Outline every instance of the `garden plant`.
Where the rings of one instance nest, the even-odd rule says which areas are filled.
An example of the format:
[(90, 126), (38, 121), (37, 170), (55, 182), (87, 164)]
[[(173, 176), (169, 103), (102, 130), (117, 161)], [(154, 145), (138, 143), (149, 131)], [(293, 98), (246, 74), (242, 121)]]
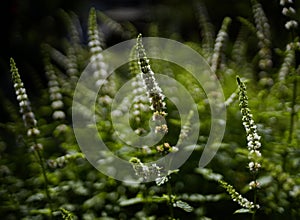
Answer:
[[(300, 67), (299, 10), (293, 0), (271, 1), (283, 12), (276, 15), (280, 22), (275, 24), (265, 8), (269, 6), (257, 0), (247, 1), (246, 8), (251, 16), (226, 16), (217, 25), (212, 23), (212, 15), (202, 0), (185, 3), (193, 20), (193, 30), (177, 30), (186, 21), (184, 16), (175, 17), (175, 11), (169, 20), (155, 18), (142, 24), (128, 21), (118, 21), (95, 7), (91, 7), (85, 18), (80, 18), (73, 12), (61, 10), (53, 18), (65, 26), (66, 34), (56, 45), (46, 40), (40, 46), (40, 52), (36, 58), (44, 68), (40, 73), (27, 76), (19, 64), (20, 60), (13, 57), (4, 61), (10, 65), (11, 80), (5, 82), (11, 89), (8, 98), (5, 91), (0, 91), (2, 113), (6, 118), (0, 124), (0, 196), (0, 219), (81, 219), (85, 220), (134, 219), (154, 220), (161, 219), (300, 219)], [(147, 37), (170, 39), (183, 45), (202, 57), (204, 65), (213, 76), (212, 81), (220, 84), (225, 102), (217, 103), (220, 95), (217, 91), (206, 92), (205, 85), (198, 82), (188, 69), (164, 59), (153, 58), (153, 54), (161, 58), (162, 48), (147, 43)], [(218, 142), (211, 146), (215, 154), (205, 166), (199, 166), (200, 157), (204, 154), (211, 135), (218, 134), (212, 116), (213, 106), (217, 107), (226, 118), (218, 121), (217, 127), (224, 128), (224, 133)], [(110, 64), (114, 56), (105, 56), (105, 52), (112, 46), (130, 39), (130, 51), (124, 59), (129, 61), (112, 71)], [(176, 87), (164, 77), (171, 78), (185, 88), (195, 105), (185, 106), (185, 116), (177, 109), (177, 102), (188, 97), (177, 97), (180, 86)], [(98, 133), (93, 138), (100, 139), (109, 151), (81, 145), (78, 140), (83, 137), (90, 137), (89, 129), (96, 129)], [(129, 175), (126, 180), (115, 178), (114, 157), (120, 158), (128, 164)], [(189, 152), (189, 157), (178, 167), (171, 166), (180, 152)], [(89, 86), (100, 90), (94, 94), (91, 88), (80, 85), (83, 72), (89, 71)], [(279, 29), (283, 33), (279, 44), (274, 35)], [(173, 47), (173, 56), (182, 56), (183, 51)], [(102, 159), (97, 161), (97, 168), (92, 161), (98, 152)], [(152, 162), (168, 156), (173, 159), (160, 163)], [(204, 71), (201, 63), (193, 67), (196, 72)], [(88, 101), (95, 94), (95, 105), (91, 106)], [(126, 94), (122, 92), (125, 84), (131, 88)], [(160, 11), (159, 4), (150, 10)], [(94, 123), (80, 124), (88, 120)]]

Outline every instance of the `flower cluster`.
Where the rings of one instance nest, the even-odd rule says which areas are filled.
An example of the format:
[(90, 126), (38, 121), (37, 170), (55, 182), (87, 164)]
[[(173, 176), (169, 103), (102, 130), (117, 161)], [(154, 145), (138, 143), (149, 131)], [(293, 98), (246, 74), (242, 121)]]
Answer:
[(134, 87), (133, 93), (134, 97), (133, 98), (133, 114), (136, 127), (135, 132), (140, 135), (141, 134), (145, 133), (145, 131), (143, 128), (143, 121), (142, 119), (144, 114), (147, 114), (149, 111), (149, 106), (147, 96), (145, 95), (146, 93), (144, 86), (143, 88), (143, 83), (141, 74), (139, 74), (133, 79), (136, 79), (132, 82), (132, 86)]
[(48, 47), (49, 52), (52, 59), (57, 63), (64, 68), (66, 68), (67, 65), (68, 67), (68, 64), (69, 60), (67, 56), (58, 50), (48, 45), (43, 45), (47, 47)]
[(47, 165), (48, 163), (48, 166), (52, 168), (63, 167), (70, 161), (76, 160), (76, 159), (80, 158), (84, 158), (84, 154), (82, 153), (76, 152), (78, 153), (73, 153), (69, 154), (69, 153), (63, 156), (57, 158), (53, 160), (48, 160)]
[(213, 40), (215, 35), (213, 25), (210, 23), (208, 13), (204, 4), (202, 1), (197, 1), (196, 6), (197, 10), (198, 22), (201, 29), (202, 39), (203, 37), (202, 43), (202, 47), (205, 52), (210, 55), (212, 52), (213, 44), (214, 44)]
[(171, 178), (172, 174), (177, 174), (179, 171), (179, 169), (174, 169), (176, 170), (168, 170), (167, 174), (163, 176), (159, 177), (158, 176), (155, 180), (157, 186), (160, 186), (168, 182)]
[[(15, 61), (11, 57), (10, 62), (11, 69), (13, 84), (14, 82), (14, 87), (16, 94), (18, 102), (19, 102), (20, 112), (22, 114), (22, 118), (24, 122), (24, 124), (27, 129), (27, 136), (35, 138), (36, 137), (40, 134), (40, 130), (37, 127), (37, 121), (33, 112), (32, 113), (30, 102), (27, 95), (26, 90), (22, 81), (21, 80)], [(38, 143), (36, 143), (33, 147), (34, 150), (38, 150), (42, 149), (42, 145)]]
[(68, 58), (67, 67), (66, 71), (70, 78), (71, 82), (76, 83), (78, 79), (78, 71), (77, 58), (75, 52), (76, 52), (74, 48), (71, 46), (69, 46), (67, 50), (67, 56)]
[(129, 162), (132, 164), (133, 168), (135, 171), (136, 175), (140, 177), (143, 181), (146, 181), (152, 179), (160, 178), (161, 176), (161, 170), (162, 168), (157, 165), (158, 164), (153, 163), (150, 165), (146, 165), (139, 160), (138, 158), (134, 157), (132, 158), (131, 158)]
[(95, 85), (97, 88), (101, 88), (101, 95), (98, 100), (99, 104), (106, 106), (112, 103), (112, 97), (115, 91), (115, 85), (112, 77), (109, 77), (108, 66), (103, 56), (102, 52), (104, 47), (105, 47), (103, 33), (98, 29), (97, 20), (97, 16), (95, 8), (91, 8), (89, 16), (89, 22), (88, 31), (89, 41), (88, 45), (90, 50), (91, 55), (90, 60), (93, 70), (93, 76), (95, 80)]
[(272, 67), (273, 63), (272, 62), (272, 55), (270, 47), (271, 45), (271, 40), (270, 26), (261, 4), (254, 0), (252, 2), (252, 9), (254, 17), (256, 28), (256, 34), (259, 41), (259, 45), (260, 49), (258, 53), (260, 59), (259, 64), (259, 66), (262, 71), (261, 74), (262, 78), (265, 74), (264, 70), (265, 71)]
[(65, 10), (61, 9), (60, 8), (59, 12), (64, 21), (67, 25), (68, 30), (69, 34), (70, 41), (76, 48), (80, 43), (81, 45), (82, 30), (81, 28), (79, 19), (77, 15), (73, 12), (66, 12)]
[(225, 42), (226, 41), (228, 37), (227, 30), (231, 22), (231, 20), (229, 17), (225, 17), (227, 18), (224, 18), (221, 28), (217, 35), (216, 41), (215, 42), (213, 54), (211, 58), (211, 68), (213, 72), (216, 72), (218, 68), (219, 69), (221, 62), (222, 59)]
[(51, 106), (53, 110), (52, 118), (55, 120), (61, 120), (65, 119), (65, 114), (63, 110), (62, 110), (64, 106), (62, 92), (61, 94), (61, 89), (53, 66), (48, 56), (47, 55), (44, 57), (45, 73), (48, 79), (48, 87), (50, 95), (51, 105)]
[(151, 105), (151, 109), (154, 113), (152, 119), (156, 124), (155, 132), (158, 133), (167, 133), (168, 129), (165, 119), (166, 115), (167, 115), (165, 111), (166, 105), (164, 101), (165, 96), (163, 94), (161, 89), (155, 79), (153, 71), (151, 69), (148, 58), (147, 59), (146, 54), (142, 44), (141, 35), (142, 34), (140, 34), (137, 39), (137, 46), (136, 44), (138, 58), (141, 71), (142, 71), (142, 76), (144, 84), (146, 88), (148, 97)]
[(296, 11), (291, 5), (293, 4), (293, 0), (281, 0), (280, 3), (281, 6), (283, 6), (282, 13), (284, 16), (288, 17), (289, 20), (285, 23), (285, 28), (288, 30), (292, 30), (297, 28), (298, 26), (298, 22), (294, 19), (296, 16)]
[(79, 19), (76, 14), (72, 12), (68, 13), (63, 10), (59, 10), (62, 16), (66, 23), (67, 23), (70, 35), (70, 42), (65, 42), (66, 54), (66, 61), (64, 67), (66, 68), (66, 72), (68, 76), (69, 76), (72, 83), (76, 83), (78, 79), (78, 73), (79, 75), (78, 66), (78, 60), (82, 61), (82, 55), (79, 54), (82, 52), (81, 39), (81, 35), (80, 24)]
[(138, 56), (137, 49), (137, 45), (134, 45), (131, 50), (130, 53), (129, 58), (130, 62), (129, 63), (129, 70), (131, 75), (134, 76), (141, 74), (140, 67), (139, 68), (139, 63), (137, 62)]
[(219, 182), (223, 188), (225, 188), (233, 200), (234, 201), (238, 203), (238, 204), (244, 208), (245, 208), (249, 210), (258, 209), (261, 207), (258, 204), (256, 205), (252, 202), (245, 198), (234, 189), (234, 187), (222, 180), (219, 180)]
[(299, 46), (299, 42), (295, 43), (291, 43), (287, 44), (285, 53), (285, 57), (282, 65), (279, 71), (278, 77), (280, 81), (283, 81), (288, 74), (295, 61), (295, 50), (298, 43), (298, 48)]
[(23, 83), (20, 78), (20, 76), (14, 60), (11, 57), (10, 61), (12, 77), (14, 84), (14, 86), (17, 97), (18, 103), (19, 101), (20, 113), (22, 114), (22, 118), (24, 122), (25, 127), (29, 129), (28, 130), (27, 132), (28, 136), (37, 135), (39, 135), (40, 131), (36, 128), (37, 122), (35, 116), (31, 109), (30, 103)]
[(174, 146), (172, 146), (168, 143), (166, 142), (160, 145), (156, 146), (156, 150), (160, 153), (164, 154), (168, 154), (170, 152), (177, 152), (178, 150), (178, 148)]
[[(239, 31), (235, 42), (232, 48), (232, 57), (236, 64), (237, 63), (239, 65), (245, 64), (246, 62), (247, 43), (246, 39), (248, 36), (248, 27), (245, 26), (247, 25), (242, 25), (240, 30)], [(244, 20), (242, 19), (244, 18), (240, 18), (240, 21)]]
[(132, 91), (133, 99), (132, 97), (133, 101), (132, 109), (134, 118), (133, 118), (135, 126), (135, 132), (140, 135), (141, 134), (145, 133), (145, 130), (143, 129), (144, 123), (142, 119), (145, 114), (149, 113), (149, 107), (146, 88), (145, 89), (142, 74), (140, 70), (139, 65), (136, 59), (137, 59), (137, 50), (136, 45), (134, 45), (131, 51), (130, 55), (129, 70), (132, 76), (135, 76), (131, 84), (133, 88), (133, 93)]
[(226, 103), (224, 103), (226, 107), (230, 106), (234, 101), (235, 103), (235, 101), (237, 98), (237, 91), (236, 91), (232, 93), (225, 102)]
[(104, 61), (103, 55), (101, 53), (103, 49), (103, 44), (104, 40), (103, 39), (102, 34), (98, 29), (97, 22), (96, 11), (93, 7), (90, 11), (89, 20), (89, 29), (88, 31), (89, 41), (88, 45), (90, 49), (91, 54), (90, 61), (94, 68), (93, 78), (94, 77), (96, 81), (96, 86), (99, 87), (107, 83), (106, 79), (108, 75), (107, 69), (107, 65)]
[(112, 30), (116, 33), (126, 38), (127, 36), (128, 38), (128, 33), (126, 33), (123, 27), (117, 22), (102, 12), (101, 11), (97, 11), (97, 16), (99, 16), (99, 17), (105, 24), (106, 25)]
[(189, 134), (191, 130), (191, 125), (192, 121), (191, 120), (194, 114), (194, 113), (191, 109), (188, 115), (185, 123), (184, 123), (180, 132), (177, 144), (177, 146), (180, 146), (187, 137), (188, 139)]
[[(260, 138), (262, 138), (258, 135), (257, 128), (257, 127), (253, 119), (253, 115), (251, 113), (249, 108), (248, 107), (248, 99), (245, 84), (241, 81), (239, 77), (237, 77), (237, 81), (239, 88), (239, 105), (241, 110), (242, 116), (243, 125), (246, 131), (247, 139), (247, 145), (249, 152), (248, 157), (250, 161), (249, 166), (248, 164), (249, 170), (253, 173), (257, 173), (261, 167), (261, 164), (259, 163), (259, 159), (261, 156), (260, 150), (261, 146)], [(250, 187), (258, 186), (258, 184), (255, 179), (255, 184), (251, 184)]]

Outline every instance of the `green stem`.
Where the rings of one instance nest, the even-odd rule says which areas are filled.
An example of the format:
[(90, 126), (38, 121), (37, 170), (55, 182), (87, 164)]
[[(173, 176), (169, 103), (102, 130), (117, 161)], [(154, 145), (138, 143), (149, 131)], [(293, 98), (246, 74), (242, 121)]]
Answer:
[[(294, 121), (296, 114), (296, 108), (295, 110), (297, 95), (298, 80), (297, 75), (296, 75), (299, 70), (300, 72), (300, 66), (297, 70), (296, 74), (292, 77), (294, 77), (293, 82), (293, 90), (291, 106), (290, 120), (290, 124), (289, 129), (288, 138), (287, 142), (289, 146), (292, 144), (294, 128)], [(286, 168), (288, 157), (288, 149), (286, 149), (283, 155), (283, 170), (286, 170)]]
[(289, 134), (288, 139), (288, 143), (291, 144), (293, 136), (294, 122), (294, 118), (296, 114), (295, 105), (296, 105), (297, 91), (297, 76), (292, 76), (294, 77), (293, 82), (293, 93), (291, 106), (290, 123)]
[[(51, 213), (50, 218), (51, 216), (51, 220), (53, 217), (53, 213), (52, 215), (53, 210), (52, 206), (52, 202), (49, 190), (49, 183), (46, 173), (45, 165), (44, 164), (44, 160), (39, 150), (38, 149), (34, 151), (37, 152), (39, 163), (41, 167), (44, 180), (45, 186), (45, 190), (48, 201), (49, 206)], [(35, 144), (37, 144), (36, 142), (35, 140)]]
[(171, 219), (174, 219), (174, 213), (172, 197), (172, 190), (170, 182), (167, 182), (167, 191), (169, 198), (168, 206), (169, 206), (170, 215)]
[[(252, 215), (252, 220), (255, 220), (255, 217), (257, 209), (256, 207), (257, 205), (257, 188), (256, 186), (253, 190), (254, 195), (253, 196), (253, 201), (254, 207)], [(255, 174), (253, 174), (253, 182), (254, 180), (256, 184), (257, 179), (257, 175)]]
[(256, 210), (256, 205), (257, 201), (256, 203), (257, 199), (257, 191), (258, 190), (254, 189), (254, 199), (253, 197), (254, 203), (254, 207), (255, 205), (252, 215), (252, 220), (255, 220), (255, 216), (257, 208)]

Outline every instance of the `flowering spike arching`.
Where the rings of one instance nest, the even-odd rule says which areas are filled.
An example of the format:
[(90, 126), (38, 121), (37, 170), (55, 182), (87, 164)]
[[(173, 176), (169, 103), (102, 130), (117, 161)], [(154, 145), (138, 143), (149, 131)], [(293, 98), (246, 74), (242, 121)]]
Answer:
[(179, 146), (183, 143), (184, 139), (188, 138), (189, 134), (191, 130), (192, 121), (191, 120), (194, 114), (194, 113), (191, 109), (190, 111), (187, 118), (186, 122), (183, 126), (181, 130), (177, 144)]
[(116, 32), (118, 34), (122, 36), (123, 35), (125, 35), (125, 31), (121, 24), (120, 24), (116, 21), (111, 18), (104, 13), (100, 11), (97, 11), (97, 15), (101, 20), (105, 24), (112, 30)]
[(272, 67), (272, 60), (271, 39), (271, 35), (270, 26), (267, 18), (262, 7), (262, 5), (255, 0), (252, 0), (252, 9), (256, 27), (256, 34), (259, 41), (259, 45), (260, 49), (258, 53), (260, 59), (259, 62), (259, 66), (262, 71), (261, 74), (263, 74), (261, 77), (264, 77), (264, 70), (265, 71)]
[(200, 27), (201, 31), (202, 39), (202, 46), (205, 52), (209, 55), (213, 52), (213, 48), (214, 44), (213, 40), (215, 36), (214, 28), (210, 21), (207, 10), (203, 2), (204, 1), (199, 1), (196, 3), (196, 7), (197, 11), (196, 11), (198, 18), (198, 23)]
[(46, 48), (44, 48), (44, 65), (46, 77), (48, 78), (48, 89), (50, 96), (51, 106), (53, 110), (53, 112), (52, 116), (54, 120), (61, 120), (65, 119), (65, 114), (63, 110), (64, 105), (63, 101), (63, 97), (61, 91), (61, 87), (60, 87), (56, 73), (52, 63), (51, 64), (50, 58), (48, 52)]
[(67, 48), (67, 56), (68, 60), (66, 68), (66, 72), (69, 77), (71, 82), (75, 84), (78, 80), (79, 71), (78, 70), (78, 60), (76, 55), (76, 51), (74, 47), (72, 45), (68, 45)]
[(130, 53), (130, 58), (129, 69), (131, 74), (135, 76), (139, 74), (140, 73), (140, 69), (138, 63), (137, 61), (136, 63), (136, 59), (138, 58), (137, 50), (137, 47), (138, 46), (134, 45)]
[(165, 119), (166, 113), (165, 111), (166, 105), (164, 101), (165, 96), (163, 94), (161, 89), (155, 79), (153, 71), (151, 69), (148, 58), (147, 58), (145, 50), (142, 43), (142, 36), (140, 33), (137, 38), (137, 48), (138, 60), (140, 68), (142, 72), (143, 81), (146, 88), (148, 97), (150, 101), (151, 107), (154, 113), (153, 114), (153, 121), (157, 122), (160, 124), (156, 126), (155, 132), (164, 133), (166, 133), (168, 130), (167, 126), (165, 122), (163, 122)]
[(246, 58), (247, 46), (246, 40), (248, 37), (248, 31), (245, 25), (243, 23), (240, 29), (236, 40), (234, 43), (232, 50), (232, 57), (236, 64), (237, 63), (239, 65), (246, 63)]
[(96, 11), (95, 8), (91, 8), (89, 16), (88, 27), (89, 46), (92, 53), (92, 54), (94, 53), (101, 52), (103, 48), (102, 49), (104, 43), (103, 34), (98, 30), (97, 17)]
[(35, 136), (39, 135), (40, 132), (36, 126), (37, 124), (34, 113), (31, 110), (31, 108), (29, 100), (23, 83), (18, 72), (15, 61), (11, 57), (10, 62), (11, 69), (13, 84), (14, 82), (14, 87), (17, 97), (18, 103), (19, 101), (20, 113), (22, 114), (22, 118), (24, 122), (25, 127), (29, 130), (27, 130), (27, 135), (30, 136)]
[(228, 36), (227, 31), (229, 26), (231, 22), (231, 18), (227, 17), (225, 18), (224, 18), (220, 31), (219, 31), (215, 42), (214, 49), (211, 59), (211, 68), (213, 72), (216, 72), (219, 68), (221, 63), (221, 59), (224, 51), (225, 41), (227, 40)]
[(90, 11), (89, 20), (89, 29), (88, 33), (89, 37), (89, 41), (88, 45), (91, 53), (90, 61), (92, 64), (94, 68), (93, 76), (95, 80), (96, 87), (100, 87), (103, 86), (103, 91), (105, 90), (104, 94), (105, 93), (110, 95), (113, 91), (112, 87), (113, 85), (113, 81), (108, 82), (108, 67), (104, 59), (102, 52), (103, 50), (104, 40), (102, 36), (102, 32), (98, 30), (97, 21), (96, 11), (93, 7)]
[(79, 20), (76, 14), (72, 12), (66, 12), (65, 10), (61, 9), (59, 9), (59, 13), (68, 28), (69, 36), (70, 36), (70, 40), (74, 47), (80, 44), (81, 44), (82, 35), (82, 31), (79, 22)]
[(286, 47), (285, 55), (284, 60), (279, 71), (278, 77), (279, 81), (283, 81), (289, 73), (289, 72), (293, 66), (293, 65), (295, 62), (295, 48), (294, 43), (289, 43)]
[(245, 198), (235, 190), (233, 186), (232, 186), (226, 182), (222, 180), (219, 180), (220, 185), (227, 190), (227, 191), (231, 197), (233, 201), (237, 202), (240, 206), (249, 210), (250, 211), (254, 210), (252, 209), (256, 209), (260, 208), (259, 205), (255, 204), (254, 203), (249, 201), (249, 200)]

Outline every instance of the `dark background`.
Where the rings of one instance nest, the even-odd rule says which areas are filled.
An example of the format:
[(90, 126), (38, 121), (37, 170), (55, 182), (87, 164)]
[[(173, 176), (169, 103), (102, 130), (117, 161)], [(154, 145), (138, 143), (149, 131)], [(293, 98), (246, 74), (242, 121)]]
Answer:
[[(33, 87), (30, 75), (43, 75), (43, 67), (41, 62), (40, 49), (40, 45), (45, 42), (58, 48), (61, 39), (66, 36), (66, 29), (59, 15), (59, 9), (76, 12), (84, 29), (86, 27), (89, 9), (92, 7), (103, 11), (119, 22), (130, 21), (138, 27), (138, 31), (146, 35), (145, 31), (148, 24), (152, 22), (157, 23), (161, 31), (161, 37), (168, 37), (175, 33), (180, 33), (184, 41), (194, 41), (199, 42), (201, 36), (197, 21), (193, 7), (193, 1), (167, 0), (121, 0), (91, 1), (79, 0), (75, 1), (67, 0), (26, 0), (9, 0), (0, 2), (0, 22), (1, 32), (0, 36), (1, 40), (0, 49), (0, 85), (3, 95), (8, 96), (13, 96), (12, 86), (9, 71), (9, 57), (14, 58), (20, 70), (23, 79), (28, 87)], [(229, 33), (229, 37), (234, 40), (240, 25), (236, 18), (240, 16), (253, 20), (250, 1), (240, 1), (228, 0), (224, 1), (212, 0), (203, 1), (207, 7), (211, 21), (215, 26), (217, 31), (220, 27), (222, 21), (225, 16), (230, 16), (233, 20)], [(262, 3), (272, 28), (273, 45), (280, 48), (284, 48), (287, 36), (284, 27), (285, 18), (281, 14), (281, 8), (278, 1), (263, 0)], [(115, 42), (108, 42), (108, 45)]]

